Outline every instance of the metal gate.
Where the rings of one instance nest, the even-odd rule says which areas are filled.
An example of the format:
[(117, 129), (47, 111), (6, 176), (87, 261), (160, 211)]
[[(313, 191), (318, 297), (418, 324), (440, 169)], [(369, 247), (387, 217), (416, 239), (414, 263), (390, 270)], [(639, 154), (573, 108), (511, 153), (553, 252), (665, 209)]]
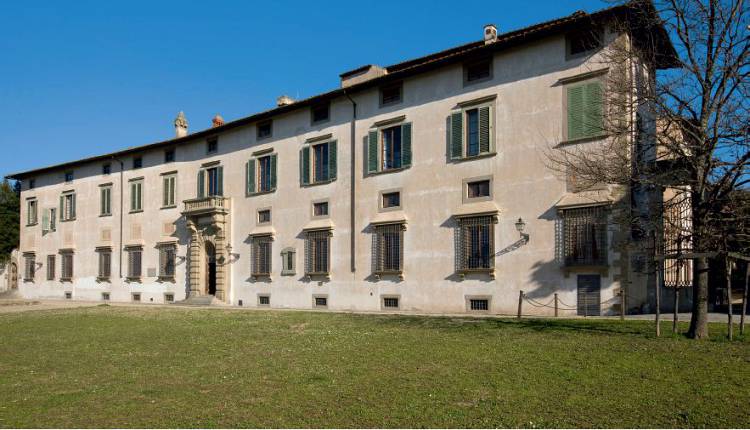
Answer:
[(583, 316), (599, 316), (601, 311), (600, 307), (601, 295), (601, 275), (578, 275), (577, 282), (577, 314)]

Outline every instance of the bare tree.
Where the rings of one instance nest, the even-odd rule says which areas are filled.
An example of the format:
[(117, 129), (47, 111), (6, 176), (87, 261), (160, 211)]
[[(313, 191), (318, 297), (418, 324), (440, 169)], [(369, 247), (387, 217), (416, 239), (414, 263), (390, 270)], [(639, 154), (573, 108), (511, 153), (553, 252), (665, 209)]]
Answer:
[[(630, 243), (647, 243), (649, 237), (661, 237), (665, 227), (677, 232), (680, 239), (698, 255), (713, 251), (727, 252), (727, 239), (734, 243), (747, 243), (747, 211), (734, 210), (739, 203), (737, 190), (747, 189), (750, 182), (750, 153), (748, 109), (750, 105), (750, 8), (746, 0), (636, 0), (620, 5), (628, 12), (618, 16), (612, 23), (620, 36), (602, 50), (598, 60), (609, 67), (604, 88), (601, 127), (606, 139), (583, 145), (556, 144), (547, 154), (548, 164), (554, 170), (576, 178), (577, 187), (584, 190), (602, 184), (617, 184), (630, 191), (627, 200), (629, 210), (621, 212), (622, 222), (630, 226)], [(701, 255), (693, 261), (693, 303), (689, 337), (704, 338), (708, 336), (707, 312), (709, 258)], [(687, 201), (691, 209), (690, 222), (665, 226), (664, 213)], [(682, 190), (664, 198), (664, 189)]]

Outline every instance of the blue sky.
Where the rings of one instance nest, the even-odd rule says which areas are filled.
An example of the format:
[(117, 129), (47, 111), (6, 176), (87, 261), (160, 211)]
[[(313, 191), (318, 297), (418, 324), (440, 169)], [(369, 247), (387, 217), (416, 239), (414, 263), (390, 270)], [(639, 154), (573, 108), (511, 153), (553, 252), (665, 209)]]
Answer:
[(172, 119), (184, 109), (192, 131), (208, 128), (213, 114), (220, 113), (228, 121), (273, 107), (277, 96), (308, 97), (337, 87), (339, 73), (368, 63), (387, 65), (482, 38), (482, 25), (492, 22), (503, 32), (566, 15), (578, 10), (594, 11), (608, 6), (600, 0), (549, 0), (484, 2), (481, 7), (458, 8), (455, 2), (413, 1), (250, 2), (246, 1), (135, 1), (5, 2), (0, 18), (0, 176), (11, 173), (167, 139), (173, 135)]

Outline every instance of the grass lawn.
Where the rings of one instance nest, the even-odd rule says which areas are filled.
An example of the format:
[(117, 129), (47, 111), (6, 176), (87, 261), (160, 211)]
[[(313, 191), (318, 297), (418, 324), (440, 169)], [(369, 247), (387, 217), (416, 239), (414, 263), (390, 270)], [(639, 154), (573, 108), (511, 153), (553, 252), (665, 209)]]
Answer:
[[(712, 325), (714, 340), (696, 343), (680, 337), (653, 338), (651, 322), (606, 320), (533, 320), (445, 318), (320, 313), (100, 306), (91, 308), (0, 314), (0, 427), (516, 427), (750, 427), (750, 338), (730, 343), (722, 340), (724, 326)], [(663, 333), (672, 327), (665, 322)]]

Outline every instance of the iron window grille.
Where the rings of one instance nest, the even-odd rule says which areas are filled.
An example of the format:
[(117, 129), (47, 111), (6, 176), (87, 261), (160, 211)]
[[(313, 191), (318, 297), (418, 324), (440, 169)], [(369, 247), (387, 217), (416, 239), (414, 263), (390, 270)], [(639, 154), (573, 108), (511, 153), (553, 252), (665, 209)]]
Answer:
[(101, 248), (97, 249), (98, 257), (98, 280), (103, 281), (109, 280), (111, 273), (111, 249), (107, 247), (108, 248)]
[(72, 281), (74, 274), (74, 267), (73, 252), (69, 251), (62, 251), (61, 254), (62, 258), (61, 275), (61, 281)]
[(318, 296), (314, 297), (314, 306), (316, 307), (323, 308), (327, 308), (327, 297), (321, 296)]
[(270, 276), (272, 269), (272, 245), (273, 237), (269, 235), (264, 235), (260, 236), (254, 236), (252, 239), (252, 277), (265, 277)]
[(384, 297), (383, 300), (383, 307), (389, 309), (398, 309), (399, 307), (399, 298), (397, 297)]
[(311, 230), (306, 232), (305, 245), (305, 274), (308, 276), (320, 275), (327, 276), (330, 270), (330, 238), (332, 234), (331, 230)]
[(401, 223), (396, 224), (387, 224), (377, 225), (374, 227), (375, 266), (375, 274), (403, 274), (403, 233), (405, 229), (405, 224)]
[(101, 295), (101, 299), (104, 301), (109, 301), (110, 299), (110, 293), (106, 292), (102, 292)]
[(131, 281), (140, 281), (142, 274), (142, 256), (143, 250), (140, 246), (138, 247), (130, 247), (126, 249), (128, 256), (128, 264), (127, 279)]
[(497, 221), (495, 216), (473, 216), (458, 219), (458, 237), (457, 268), (459, 273), (474, 272), (490, 272), (494, 270), (494, 225)]
[(563, 250), (565, 266), (607, 266), (607, 209), (603, 206), (567, 209), (562, 212), (563, 224)]
[[(689, 192), (682, 192), (665, 203), (664, 214), (663, 253), (669, 255), (689, 253), (693, 251), (692, 240), (692, 209)], [(693, 274), (693, 260), (688, 258), (669, 258), (664, 260), (664, 281), (665, 287), (674, 288), (686, 288), (692, 286)]]
[(56, 255), (48, 255), (47, 258), (47, 281), (51, 281), (55, 279), (56, 259)]
[(159, 247), (159, 279), (173, 281), (175, 277), (176, 269), (175, 270), (176, 262), (176, 244), (164, 244)]
[(132, 293), (132, 301), (136, 302), (140, 302), (141, 300), (141, 293)]
[(258, 305), (261, 306), (270, 306), (270, 296), (268, 295), (259, 295), (258, 298)]
[(488, 311), (489, 309), (489, 300), (487, 299), (470, 299), (469, 302), (469, 306), (470, 310), (475, 311)]
[(168, 303), (173, 303), (174, 301), (174, 294), (172, 293), (165, 293), (164, 298), (165, 302)]
[(27, 281), (33, 282), (35, 274), (36, 269), (36, 265), (35, 254), (24, 254), (24, 280)]

